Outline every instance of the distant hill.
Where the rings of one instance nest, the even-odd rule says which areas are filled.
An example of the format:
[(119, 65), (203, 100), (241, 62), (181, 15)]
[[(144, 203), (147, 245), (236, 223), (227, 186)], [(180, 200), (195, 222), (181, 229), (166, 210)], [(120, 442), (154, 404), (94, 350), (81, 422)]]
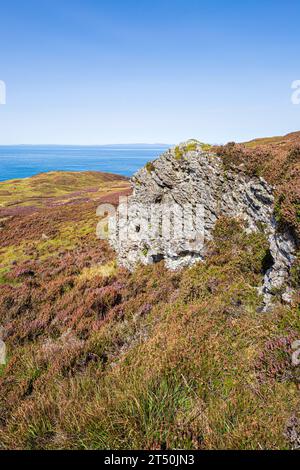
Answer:
[(134, 143), (130, 144), (115, 144), (101, 145), (101, 147), (112, 148), (119, 148), (130, 149), (134, 148), (145, 149), (149, 148), (152, 149), (159, 148), (157, 149), (164, 148), (168, 148), (172, 146), (172, 144), (156, 143), (151, 144), (141, 143)]
[(288, 134), (284, 136), (277, 136), (269, 137), (254, 139), (250, 141), (244, 143), (244, 145), (251, 148), (260, 147), (267, 147), (277, 152), (287, 151), (292, 147), (296, 145), (300, 145), (300, 131), (296, 131), (298, 132), (293, 132)]

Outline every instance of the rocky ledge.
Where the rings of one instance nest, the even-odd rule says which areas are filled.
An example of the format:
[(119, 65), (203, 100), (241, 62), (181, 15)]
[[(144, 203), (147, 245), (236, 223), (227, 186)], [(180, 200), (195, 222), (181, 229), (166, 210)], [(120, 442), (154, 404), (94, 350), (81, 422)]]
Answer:
[[(127, 207), (121, 205), (119, 211), (110, 221), (110, 242), (117, 252), (119, 263), (132, 271), (137, 263), (149, 264), (163, 259), (169, 269), (178, 269), (204, 259), (205, 255), (205, 242), (211, 238), (214, 225), (219, 217), (224, 216), (245, 219), (247, 230), (264, 230), (270, 245), (270, 261), (265, 273), (262, 289), (267, 304), (274, 291), (282, 288), (288, 277), (290, 268), (294, 258), (295, 244), (290, 232), (279, 231), (274, 214), (274, 203), (273, 188), (267, 184), (265, 180), (259, 177), (250, 177), (240, 168), (226, 168), (221, 158), (211, 152), (201, 143), (191, 140), (169, 150), (137, 172), (132, 179), (133, 193), (128, 199)], [(174, 213), (179, 212), (190, 222), (201, 216), (189, 237), (171, 223), (171, 232), (166, 235), (161, 223), (168, 206)], [(289, 293), (287, 289), (282, 297), (289, 301)], [(154, 230), (153, 223), (155, 218), (160, 221)], [(124, 237), (124, 226), (129, 228)], [(123, 229), (123, 236), (119, 235)]]

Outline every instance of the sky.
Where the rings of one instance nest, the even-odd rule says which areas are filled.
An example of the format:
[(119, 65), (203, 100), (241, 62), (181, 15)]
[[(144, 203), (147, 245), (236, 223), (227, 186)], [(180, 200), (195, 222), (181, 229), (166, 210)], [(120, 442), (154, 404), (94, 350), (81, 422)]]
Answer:
[(300, 129), (300, 105), (291, 103), (292, 81), (300, 79), (300, 30), (299, 26), (300, 0), (238, 0), (12, 0), (8, 2), (0, 0), (0, 79), (6, 83), (6, 105), (0, 105), (0, 145), (15, 144), (61, 144), (88, 145), (141, 142), (150, 143), (177, 143), (193, 137), (211, 143), (248, 140), (257, 137), (280, 135)]

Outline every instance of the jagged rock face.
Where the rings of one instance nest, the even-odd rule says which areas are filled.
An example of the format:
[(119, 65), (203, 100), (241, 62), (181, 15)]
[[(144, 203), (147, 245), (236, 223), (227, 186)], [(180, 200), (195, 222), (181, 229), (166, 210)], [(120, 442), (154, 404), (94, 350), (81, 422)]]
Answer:
[[(215, 222), (220, 216), (241, 217), (247, 222), (248, 230), (256, 230), (262, 226), (268, 235), (273, 263), (265, 275), (263, 290), (266, 300), (273, 289), (281, 286), (286, 279), (292, 262), (295, 248), (293, 238), (287, 233), (278, 233), (274, 213), (274, 200), (272, 188), (262, 178), (256, 177), (251, 178), (238, 169), (225, 169), (222, 160), (217, 156), (203, 150), (201, 144), (194, 142), (188, 142), (168, 151), (159, 158), (142, 169), (132, 178), (133, 194), (128, 201), (125, 218), (118, 214), (110, 222), (110, 240), (117, 253), (120, 264), (132, 270), (138, 262), (148, 264), (163, 259), (169, 269), (178, 269), (203, 259), (205, 255), (205, 241), (210, 239)], [(180, 232), (176, 237), (176, 227), (167, 237), (161, 227), (161, 219), (154, 230), (152, 220), (162, 218), (166, 207), (172, 207), (174, 213), (188, 214), (188, 221), (201, 216), (191, 236)], [(125, 225), (129, 230), (126, 236), (120, 237), (120, 228)]]

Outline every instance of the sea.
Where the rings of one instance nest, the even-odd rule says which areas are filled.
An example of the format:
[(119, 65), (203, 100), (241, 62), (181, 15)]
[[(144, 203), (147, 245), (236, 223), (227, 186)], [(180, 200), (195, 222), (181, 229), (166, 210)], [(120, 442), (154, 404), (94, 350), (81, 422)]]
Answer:
[(11, 146), (0, 146), (0, 181), (29, 177), (36, 174), (52, 171), (97, 171), (114, 173), (130, 177), (148, 162), (156, 158), (167, 149), (171, 145), (161, 144), (148, 145), (144, 144), (134, 144), (130, 145), (83, 146), (31, 146), (27, 145)]

